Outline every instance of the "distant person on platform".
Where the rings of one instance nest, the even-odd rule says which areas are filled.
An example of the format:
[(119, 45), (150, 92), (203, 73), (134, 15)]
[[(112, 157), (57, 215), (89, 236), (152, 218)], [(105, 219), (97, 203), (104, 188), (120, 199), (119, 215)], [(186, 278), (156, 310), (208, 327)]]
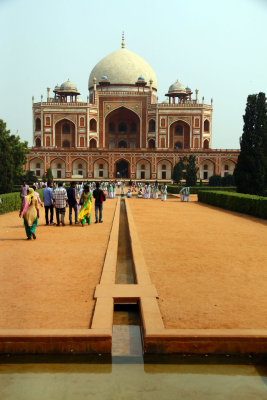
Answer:
[(99, 188), (99, 182), (96, 182), (96, 188), (93, 192), (93, 196), (95, 200), (95, 223), (101, 223), (103, 222), (102, 217), (103, 207), (103, 203), (105, 200), (105, 195), (103, 191)]
[[(65, 209), (68, 205), (68, 201), (67, 194), (62, 182), (58, 182), (58, 187), (54, 192), (54, 197), (53, 202), (56, 209), (57, 226), (59, 226), (61, 221), (63, 226), (65, 226), (64, 220), (65, 214)], [(61, 220), (60, 222), (59, 216), (61, 215)]]
[(75, 216), (75, 224), (78, 224), (78, 209), (76, 197), (76, 189), (75, 191), (76, 186), (76, 182), (72, 182), (70, 187), (67, 189), (67, 193), (69, 209), (69, 222), (71, 226), (72, 224), (72, 210), (74, 210)]
[[(43, 188), (43, 198), (45, 210), (45, 215), (46, 225), (50, 225), (54, 224), (53, 221), (53, 214), (54, 216), (53, 207), (53, 192), (52, 190), (53, 186), (52, 182), (48, 181), (47, 186), (44, 190)], [(50, 223), (49, 220), (49, 210), (50, 212)]]
[(23, 203), (25, 196), (27, 196), (27, 191), (29, 190), (29, 186), (26, 183), (26, 181), (23, 181), (23, 183), (21, 187), (20, 192), (21, 203)]

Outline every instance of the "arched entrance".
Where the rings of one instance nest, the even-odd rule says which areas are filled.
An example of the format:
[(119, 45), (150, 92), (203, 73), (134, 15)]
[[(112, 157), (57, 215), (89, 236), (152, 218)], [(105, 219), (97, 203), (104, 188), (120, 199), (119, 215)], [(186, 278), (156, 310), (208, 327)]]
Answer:
[(123, 178), (128, 178), (129, 176), (129, 164), (128, 162), (124, 160), (121, 160), (116, 163), (116, 178), (120, 179)]
[(107, 115), (105, 122), (105, 148), (140, 148), (140, 120), (137, 114), (131, 110), (124, 107), (120, 107)]

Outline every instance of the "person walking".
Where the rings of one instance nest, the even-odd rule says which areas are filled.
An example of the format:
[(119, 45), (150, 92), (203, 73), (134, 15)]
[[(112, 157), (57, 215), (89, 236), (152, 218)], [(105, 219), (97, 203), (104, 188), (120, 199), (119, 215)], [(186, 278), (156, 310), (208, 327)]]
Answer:
[(43, 198), (45, 210), (45, 215), (46, 225), (49, 225), (49, 210), (50, 212), (50, 225), (54, 224), (53, 223), (53, 217), (54, 213), (53, 206), (53, 193), (52, 189), (53, 185), (52, 182), (48, 181), (47, 187), (44, 189), (43, 190)]
[(26, 183), (26, 181), (23, 181), (23, 183), (20, 190), (21, 204), (23, 204), (25, 196), (27, 196), (27, 193), (29, 189), (29, 187)]
[(58, 187), (54, 192), (54, 197), (53, 202), (56, 209), (56, 213), (57, 225), (59, 227), (60, 223), (59, 215), (61, 215), (61, 222), (64, 227), (65, 225), (64, 221), (65, 213), (65, 209), (68, 205), (68, 200), (66, 190), (63, 186), (63, 185), (62, 181), (58, 183)]
[(78, 224), (78, 213), (76, 195), (76, 189), (75, 191), (76, 186), (76, 182), (72, 182), (70, 187), (67, 189), (67, 193), (69, 209), (69, 222), (71, 226), (72, 224), (72, 210), (74, 210), (75, 216), (75, 224)]
[(167, 185), (164, 183), (161, 187), (161, 199), (162, 201), (166, 201), (167, 199)]
[(27, 240), (36, 239), (36, 235), (35, 233), (39, 216), (39, 207), (37, 199), (34, 195), (34, 189), (30, 188), (27, 193), (27, 194), (24, 198), (23, 203), (20, 210), (19, 217), (23, 216), (24, 220), (24, 224), (27, 237)]
[(95, 223), (101, 223), (103, 222), (102, 218), (103, 206), (103, 201), (105, 201), (105, 195), (103, 191), (99, 188), (99, 182), (96, 183), (96, 188), (93, 192), (93, 196), (95, 200)]
[(91, 222), (91, 218), (92, 198), (92, 193), (91, 193), (88, 185), (86, 185), (85, 184), (83, 193), (81, 194), (80, 203), (81, 207), (80, 212), (78, 216), (78, 221), (81, 222), (83, 228), (86, 222), (87, 222), (89, 226)]

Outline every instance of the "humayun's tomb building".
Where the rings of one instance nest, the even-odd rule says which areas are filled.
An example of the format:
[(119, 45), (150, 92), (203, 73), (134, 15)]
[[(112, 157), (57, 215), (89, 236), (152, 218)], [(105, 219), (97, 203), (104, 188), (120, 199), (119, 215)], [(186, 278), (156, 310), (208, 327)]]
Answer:
[(224, 175), (232, 173), (240, 150), (212, 150), (212, 104), (205, 104), (203, 99), (199, 101), (197, 88), (194, 97), (192, 90), (177, 81), (170, 86), (164, 101), (159, 103), (157, 97), (157, 78), (151, 66), (139, 56), (125, 48), (123, 39), (121, 48), (105, 57), (97, 63), (90, 74), (88, 86), (89, 94), (86, 102), (81, 100), (76, 85), (68, 80), (61, 85), (54, 88), (52, 97), (48, 87), (47, 92), (47, 101), (35, 102), (33, 97), (33, 146), (30, 150), (26, 169), (34, 171), (37, 176), (41, 177), (47, 169), (51, 167), (54, 179), (79, 180), (127, 178), (131, 179), (160, 180), (171, 180), (173, 167), (181, 157), (191, 154), (196, 156), (199, 178), (206, 180), (214, 174)]

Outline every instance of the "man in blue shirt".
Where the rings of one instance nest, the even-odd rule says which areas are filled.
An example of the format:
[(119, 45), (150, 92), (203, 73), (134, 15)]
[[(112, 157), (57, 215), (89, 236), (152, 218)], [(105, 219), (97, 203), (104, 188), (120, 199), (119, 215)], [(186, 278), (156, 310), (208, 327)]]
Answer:
[(78, 224), (78, 213), (77, 204), (75, 186), (76, 188), (76, 182), (72, 182), (70, 187), (67, 190), (68, 201), (69, 209), (69, 221), (71, 226), (72, 224), (72, 209), (74, 209), (75, 215), (75, 224)]
[(43, 190), (43, 198), (45, 209), (45, 213), (46, 225), (49, 225), (49, 217), (48, 219), (49, 209), (50, 211), (50, 224), (53, 224), (53, 195), (52, 188), (53, 186), (51, 182), (50, 181), (47, 183), (47, 187), (44, 189)]

